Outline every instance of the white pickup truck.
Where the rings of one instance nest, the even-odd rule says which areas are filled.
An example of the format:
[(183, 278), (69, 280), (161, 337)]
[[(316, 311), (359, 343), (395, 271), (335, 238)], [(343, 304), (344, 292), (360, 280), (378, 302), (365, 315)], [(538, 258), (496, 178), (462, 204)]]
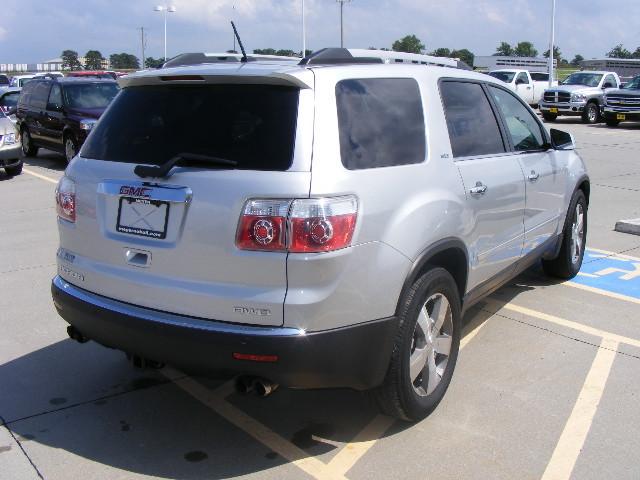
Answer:
[[(540, 72), (535, 72), (531, 73), (527, 70), (507, 69), (489, 71), (489, 75), (501, 80), (507, 84), (511, 90), (515, 92), (525, 101), (530, 105), (534, 106), (538, 105), (543, 96), (544, 90), (549, 88), (548, 73)], [(558, 82), (554, 81), (551, 86), (557, 86)]]

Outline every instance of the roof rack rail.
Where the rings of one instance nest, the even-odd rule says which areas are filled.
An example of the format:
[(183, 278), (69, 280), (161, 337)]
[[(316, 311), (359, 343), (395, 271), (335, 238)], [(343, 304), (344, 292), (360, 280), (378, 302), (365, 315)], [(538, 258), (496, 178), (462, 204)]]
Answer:
[(467, 64), (457, 59), (418, 54), (381, 50), (330, 48), (326, 48), (313, 53), (301, 60), (300, 65), (315, 65), (352, 64), (390, 64), (397, 63), (423, 65), (432, 65), (446, 67), (465, 69), (471, 69)]

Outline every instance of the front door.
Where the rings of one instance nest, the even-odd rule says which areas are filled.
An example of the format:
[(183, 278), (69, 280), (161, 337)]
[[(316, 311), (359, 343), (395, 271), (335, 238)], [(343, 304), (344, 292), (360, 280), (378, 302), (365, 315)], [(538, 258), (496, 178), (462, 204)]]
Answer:
[(452, 152), (466, 191), (466, 216), (460, 219), (464, 227), (465, 242), (468, 246), (470, 267), (468, 282), (469, 290), (501, 274), (508, 274), (522, 254), (524, 234), (523, 222), (525, 202), (525, 183), (522, 170), (516, 155), (508, 151), (508, 144), (502, 134), (488, 98), (481, 83), (462, 81), (443, 81), (440, 88), (450, 137)]
[(516, 90), (520, 97), (524, 99), (527, 103), (532, 104), (534, 99), (534, 93), (533, 86), (528, 77), (527, 73), (521, 71), (516, 78)]
[(62, 151), (63, 147), (63, 133), (64, 125), (63, 102), (61, 87), (54, 83), (52, 86), (49, 96), (47, 106), (42, 118), (42, 142), (51, 148), (57, 151)]
[(565, 178), (567, 167), (563, 164), (560, 156), (550, 147), (542, 126), (534, 115), (516, 96), (504, 89), (492, 86), (489, 90), (503, 117), (513, 150), (518, 153), (518, 159), (524, 173), (526, 186), (526, 203), (524, 219), (525, 233), (524, 254), (528, 253), (554, 236), (558, 229), (566, 183)]

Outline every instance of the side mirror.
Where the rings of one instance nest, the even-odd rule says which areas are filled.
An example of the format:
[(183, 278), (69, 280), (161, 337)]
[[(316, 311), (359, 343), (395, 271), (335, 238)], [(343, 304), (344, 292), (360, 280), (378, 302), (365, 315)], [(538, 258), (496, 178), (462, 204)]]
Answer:
[(559, 150), (575, 150), (575, 141), (573, 135), (570, 133), (555, 129), (550, 129), (551, 141), (554, 149)]
[(621, 82), (619, 86), (620, 89), (624, 88), (625, 85), (626, 84)]
[(614, 84), (613, 86), (610, 82), (606, 82), (606, 84), (605, 82), (602, 88), (605, 89), (610, 88), (614, 88)]
[(519, 78), (517, 80), (516, 78), (515, 84), (518, 85), (524, 84), (526, 82), (523, 79)]

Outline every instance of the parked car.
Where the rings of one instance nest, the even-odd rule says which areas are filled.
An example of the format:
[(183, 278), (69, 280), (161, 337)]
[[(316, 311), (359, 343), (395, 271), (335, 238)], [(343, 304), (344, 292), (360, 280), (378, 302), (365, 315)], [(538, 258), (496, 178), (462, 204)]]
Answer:
[(22, 171), (22, 152), (20, 146), (19, 134), (14, 124), (5, 115), (1, 108), (0, 111), (0, 168), (3, 168), (8, 175), (13, 176), (19, 175)]
[(140, 365), (174, 364), (188, 371), (236, 372), (238, 389), (266, 394), (279, 385), (300, 388), (344, 387), (371, 391), (385, 413), (412, 421), (428, 415), (443, 397), (451, 379), (458, 352), (464, 310), (542, 258), (546, 272), (566, 279), (578, 274), (586, 240), (589, 178), (570, 134), (554, 130), (549, 133), (533, 111), (501, 81), (482, 74), (445, 67), (381, 62), (376, 50), (356, 59), (348, 49), (326, 49), (302, 60), (299, 65), (255, 62), (181, 67), (136, 73), (120, 79), (122, 89), (61, 179), (56, 190), (59, 233), (58, 273), (52, 284), (53, 301), (72, 338), (82, 342), (88, 339), (126, 352)]
[(11, 88), (4, 90), (0, 90), (0, 109), (14, 124), (17, 122), (16, 115), (18, 98), (19, 98), (21, 89), (17, 88)]
[(85, 140), (88, 134), (119, 90), (117, 83), (112, 80), (69, 78), (57, 79), (34, 79), (23, 88), (17, 106), (17, 124), (21, 134), (23, 153), (28, 156), (36, 156), (40, 147), (56, 151), (64, 154), (68, 162), (75, 156)]
[(23, 75), (19, 75), (12, 77), (10, 85), (11, 88), (16, 88), (20, 89), (27, 83), (32, 80), (35, 76), (34, 74), (25, 74)]
[[(506, 83), (512, 91), (516, 92), (527, 103), (532, 106), (537, 106), (542, 98), (545, 89), (549, 88), (548, 74), (541, 74), (546, 76), (546, 80), (533, 79), (534, 74), (526, 70), (502, 69), (489, 72), (490, 75)], [(557, 86), (557, 81), (553, 83)]]
[(546, 90), (540, 103), (539, 107), (545, 121), (554, 122), (558, 116), (581, 116), (584, 123), (597, 123), (601, 121), (601, 108), (605, 91), (611, 88), (619, 88), (620, 82), (619, 76), (614, 72), (581, 71), (573, 73), (566, 78), (558, 87)]
[(67, 73), (67, 77), (95, 78), (104, 79), (116, 79), (117, 75), (113, 72), (109, 71), (73, 71)]
[(45, 72), (41, 72), (34, 75), (34, 78), (60, 78), (64, 77), (64, 73), (59, 71), (49, 71)]
[(608, 90), (604, 97), (603, 116), (608, 127), (617, 127), (621, 121), (640, 121), (640, 74), (617, 90)]
[(0, 89), (3, 88), (7, 87), (10, 85), (10, 81), (8, 77), (6, 75), (2, 74), (0, 74)]

